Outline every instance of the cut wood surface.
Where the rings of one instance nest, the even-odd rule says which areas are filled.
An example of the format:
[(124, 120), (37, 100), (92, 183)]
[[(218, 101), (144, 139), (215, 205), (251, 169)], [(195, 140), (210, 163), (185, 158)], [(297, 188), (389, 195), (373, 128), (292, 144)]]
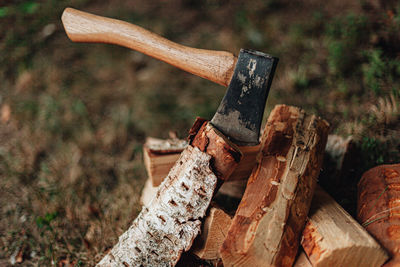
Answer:
[(221, 256), (225, 266), (292, 266), (296, 257), (301, 235), (309, 209), (316, 182), (321, 166), (329, 128), (327, 122), (313, 115), (307, 115), (302, 109), (283, 105), (279, 105), (274, 108), (268, 120), (265, 130), (266, 139), (262, 143), (262, 156), (258, 165), (253, 171), (248, 181), (246, 190), (221, 249)]
[(147, 179), (141, 194), (140, 200), (140, 204), (143, 206), (148, 206), (154, 197), (155, 197), (158, 190), (158, 187), (154, 187), (152, 184), (151, 179), (147, 178), (149, 179)]
[(258, 145), (254, 146), (239, 146), (239, 148), (243, 155), (243, 157), (235, 170), (229, 179), (230, 181), (239, 180), (247, 180), (251, 173), (254, 166), (255, 166), (256, 162), (256, 158), (259, 153), (261, 149), (261, 145)]
[(230, 216), (221, 209), (217, 207), (211, 207), (207, 216), (202, 226), (201, 234), (197, 237), (193, 245), (192, 252), (200, 258), (207, 260), (215, 260), (220, 259), (220, 255), (219, 250), (227, 234), (232, 220), (231, 216)]
[(191, 130), (191, 144), (184, 150), (176, 163), (158, 189), (156, 195), (147, 207), (145, 206), (128, 230), (120, 236), (119, 241), (105, 257), (99, 262), (97, 266), (175, 266), (183, 251), (188, 251), (200, 230), (201, 220), (205, 215), (215, 190), (218, 180), (227, 180), (241, 158), (241, 154), (237, 147), (218, 132), (207, 122), (197, 120)]
[(385, 267), (394, 266), (400, 266), (400, 164), (395, 164), (391, 165), (381, 165), (371, 169), (364, 173), (358, 185), (357, 219), (376, 240), (387, 249), (392, 259), (384, 265)]
[[(300, 251), (299, 255), (297, 257), (293, 266), (294, 267), (313, 267), (313, 265), (312, 265), (307, 257), (306, 253), (304, 251)], [(342, 266), (340, 265), (335, 265), (338, 266)]]
[(163, 155), (164, 154), (170, 154), (179, 153), (179, 154), (185, 149), (188, 144), (188, 141), (181, 139), (176, 138), (172, 139), (160, 139), (151, 137), (147, 137), (146, 140), (145, 145), (151, 153)]
[(301, 243), (305, 252), (313, 266), (348, 266), (369, 267), (380, 266), (389, 258), (384, 249), (370, 236), (366, 230), (341, 207), (338, 203), (319, 187), (317, 187), (314, 194), (308, 220), (302, 235), (302, 239)]
[(144, 161), (147, 173), (152, 182), (153, 186), (159, 186), (179, 157), (181, 152), (185, 149), (188, 144), (187, 140), (177, 139), (159, 139), (151, 137), (148, 137), (143, 147)]
[[(187, 145), (187, 141), (180, 139), (159, 139), (151, 137), (148, 137), (143, 147), (144, 160), (147, 172), (154, 186), (158, 186), (166, 176), (179, 157), (180, 154)], [(243, 155), (241, 160), (232, 174), (229, 179), (230, 181), (237, 180), (247, 180), (256, 162), (256, 157), (260, 150), (260, 145), (255, 146), (238, 146)], [(240, 182), (235, 184), (240, 184)]]

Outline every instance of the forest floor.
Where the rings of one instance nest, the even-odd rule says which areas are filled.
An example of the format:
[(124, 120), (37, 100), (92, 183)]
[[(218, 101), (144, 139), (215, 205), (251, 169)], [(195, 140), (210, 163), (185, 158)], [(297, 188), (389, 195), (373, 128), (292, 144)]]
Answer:
[[(22, 266), (92, 266), (128, 227), (140, 210), (139, 198), (146, 176), (142, 155), (142, 145), (146, 136), (166, 138), (169, 131), (176, 131), (183, 139), (196, 116), (211, 118), (225, 92), (224, 88), (133, 51), (112, 45), (72, 43), (65, 34), (60, 19), (63, 9), (68, 6), (138, 24), (176, 42), (199, 48), (230, 51), (237, 55), (240, 48), (250, 48), (278, 56), (280, 60), (267, 103), (266, 114), (277, 104), (295, 105), (324, 118), (330, 123), (332, 133), (345, 137), (352, 135), (358, 152), (357, 161), (351, 173), (338, 188), (328, 188), (330, 193), (352, 213), (354, 209), (355, 184), (365, 170), (379, 164), (400, 162), (400, 6), (397, 1), (319, 1), (315, 0), (295, 1), (285, 0), (245, 1), (185, 0), (160, 1), (150, 0), (121, 1), (63, 0), (6, 1), (0, 7), (0, 266), (15, 264)], [(320, 179), (329, 186), (329, 175), (323, 171)]]

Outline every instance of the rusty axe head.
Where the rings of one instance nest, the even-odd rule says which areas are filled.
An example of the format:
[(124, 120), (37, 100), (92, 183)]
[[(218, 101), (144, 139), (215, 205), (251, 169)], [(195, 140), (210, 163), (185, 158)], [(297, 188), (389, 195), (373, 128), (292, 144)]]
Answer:
[(67, 7), (62, 16), (63, 24), (70, 39), (77, 42), (99, 42), (116, 44), (133, 49), (158, 59), (197, 75), (228, 87), (226, 94), (211, 122), (215, 127), (237, 144), (246, 145), (253, 145), (258, 143), (260, 129), (266, 101), (278, 59), (263, 53), (241, 49), (238, 59), (230, 52), (205, 50), (187, 47), (177, 44), (140, 27), (126, 22), (94, 15)]
[(259, 143), (259, 135), (265, 106), (270, 87), (278, 61), (278, 58), (256, 51), (241, 49), (238, 58), (231, 81), (228, 86), (228, 89), (217, 111), (211, 121), (214, 126), (229, 137), (234, 143), (242, 145), (254, 145)]

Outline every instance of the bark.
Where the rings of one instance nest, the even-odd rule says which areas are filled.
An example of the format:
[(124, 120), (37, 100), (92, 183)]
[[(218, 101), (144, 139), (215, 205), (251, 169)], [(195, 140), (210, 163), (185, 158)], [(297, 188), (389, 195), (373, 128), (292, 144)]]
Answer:
[(181, 152), (187, 147), (188, 143), (187, 141), (179, 139), (166, 139), (166, 140), (148, 137), (143, 147), (144, 162), (149, 177), (152, 182), (153, 186), (159, 186), (170, 170), (178, 159)]
[(222, 181), (228, 180), (242, 158), (243, 156), (239, 148), (220, 132), (205, 120), (198, 118), (189, 133), (189, 144), (199, 149), (212, 157), (210, 164), (213, 171), (218, 178)]
[(292, 266), (296, 256), (301, 234), (303, 229), (320, 169), (329, 128), (325, 121), (314, 116), (305, 114), (303, 110), (293, 107), (279, 105), (272, 111), (267, 123), (265, 131), (266, 138), (263, 142), (262, 156), (258, 165), (253, 171), (248, 181), (247, 187), (223, 245), (221, 249), (221, 254), (224, 266)]
[[(159, 187), (156, 195), (148, 206), (144, 207), (129, 229), (119, 237), (119, 241), (107, 255), (99, 262), (97, 266), (175, 266), (183, 251), (188, 251), (200, 230), (201, 220), (205, 215), (217, 184), (217, 177), (222, 180), (226, 180), (228, 176), (236, 166), (241, 157), (240, 151), (223, 136), (216, 132), (211, 125), (206, 122), (201, 122), (202, 126), (192, 130), (192, 134), (196, 131), (189, 146), (183, 151), (179, 159)], [(224, 167), (229, 166), (229, 170)]]
[(387, 249), (392, 258), (385, 266), (400, 266), (400, 164), (395, 164), (391, 165), (381, 165), (371, 169), (364, 173), (358, 185), (357, 218), (361, 225)]
[[(187, 145), (187, 141), (179, 139), (167, 139), (165, 140), (148, 137), (143, 147), (144, 160), (148, 176), (151, 179), (153, 186), (159, 186), (179, 157), (180, 154)], [(260, 150), (260, 145), (255, 146), (238, 146), (243, 155), (242, 159), (234, 170), (229, 179), (230, 181), (237, 180), (247, 180), (256, 162), (256, 157)]]
[(313, 266), (350, 266), (369, 267), (380, 266), (389, 258), (383, 248), (367, 233), (367, 231), (360, 225), (337, 203), (325, 192), (321, 188), (317, 187), (313, 199), (309, 215), (308, 221), (303, 232), (301, 243), (305, 252)]

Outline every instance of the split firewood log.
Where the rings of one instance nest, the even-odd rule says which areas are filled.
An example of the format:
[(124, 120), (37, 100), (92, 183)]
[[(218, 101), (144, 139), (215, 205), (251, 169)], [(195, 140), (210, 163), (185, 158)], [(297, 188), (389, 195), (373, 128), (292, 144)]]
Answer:
[(160, 139), (151, 137), (147, 137), (143, 149), (144, 161), (148, 176), (152, 182), (153, 186), (159, 186), (179, 157), (181, 152), (187, 147), (188, 143), (186, 140), (178, 139)]
[(152, 182), (150, 178), (147, 179), (141, 194), (140, 200), (140, 204), (147, 207), (151, 202), (154, 197), (155, 197), (158, 190), (158, 187), (153, 186)]
[(309, 115), (299, 108), (281, 105), (274, 108), (268, 120), (265, 130), (266, 139), (262, 143), (262, 156), (258, 165), (253, 171), (248, 181), (245, 193), (235, 215), (227, 236), (220, 251), (224, 266), (292, 266), (296, 256), (300, 238), (305, 222), (322, 162), (329, 127), (327, 122), (313, 115)]
[[(301, 250), (296, 259), (294, 265), (293, 263), (293, 267), (313, 267), (313, 266), (309, 260), (306, 254), (303, 250)], [(341, 265), (336, 265), (339, 266)]]
[(388, 258), (386, 251), (368, 234), (366, 230), (341, 207), (338, 203), (318, 186), (315, 191), (310, 210), (309, 217), (302, 234), (301, 244), (310, 261), (314, 267), (333, 266), (347, 266), (368, 267), (381, 266)]
[(97, 265), (102, 267), (115, 266), (175, 266), (184, 250), (188, 251), (197, 235), (200, 231), (201, 223), (211, 202), (217, 182), (222, 183), (232, 173), (241, 157), (241, 153), (238, 148), (221, 134), (209, 123), (203, 120), (197, 120), (190, 131), (191, 137), (190, 145), (186, 147), (178, 160), (158, 189), (156, 195), (148, 206), (145, 206), (127, 231), (121, 235), (118, 242), (112, 249)]
[(389, 262), (384, 265), (385, 267), (394, 266), (400, 266), (400, 164), (394, 164), (392, 165), (381, 165), (373, 168), (364, 173), (358, 185), (357, 217), (362, 226), (386, 248), (392, 258)]
[[(201, 233), (195, 240), (190, 251), (193, 254), (203, 260), (213, 261), (216, 262), (220, 261), (220, 257), (219, 250), (225, 238), (230, 226), (232, 219), (232, 217), (219, 207), (212, 203), (202, 224), (201, 229)], [(153, 187), (150, 179), (147, 180), (142, 192), (140, 200), (142, 205), (148, 207), (155, 195), (159, 187)], [(187, 264), (186, 260), (194, 258), (189, 255), (184, 259), (180, 260), (181, 263)]]
[(219, 250), (228, 232), (230, 225), (232, 221), (232, 217), (230, 216), (220, 208), (215, 206), (211, 207), (205, 220), (202, 226), (202, 232), (196, 239), (191, 250), (193, 254), (197, 255), (199, 258), (207, 260), (217, 260), (221, 258)]
[[(181, 153), (188, 144), (187, 140), (177, 139), (159, 139), (151, 137), (148, 137), (143, 147), (144, 161), (148, 176), (151, 180), (154, 186), (159, 186), (179, 157)], [(243, 180), (247, 180), (256, 162), (256, 157), (260, 150), (260, 145), (255, 146), (238, 146), (243, 155), (241, 160), (230, 177), (228, 181)], [(241, 184), (239, 182), (235, 184)]]

